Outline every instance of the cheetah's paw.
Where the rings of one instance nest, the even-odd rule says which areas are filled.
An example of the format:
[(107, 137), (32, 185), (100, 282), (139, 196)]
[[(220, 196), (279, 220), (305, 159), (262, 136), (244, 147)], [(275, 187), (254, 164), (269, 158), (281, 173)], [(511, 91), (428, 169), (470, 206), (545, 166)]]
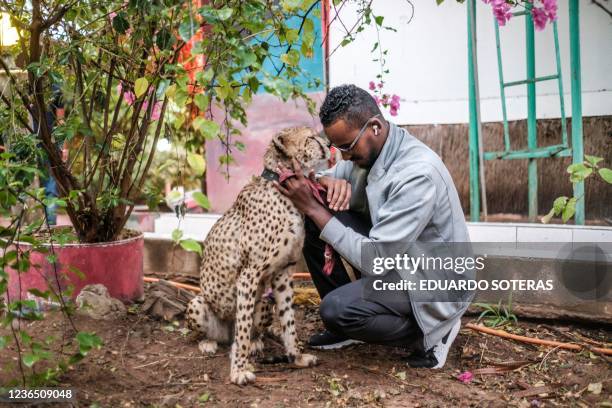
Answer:
[(263, 352), (264, 348), (264, 344), (261, 338), (257, 338), (257, 339), (252, 340), (250, 348), (250, 354), (251, 356), (255, 356)]
[(240, 385), (245, 385), (249, 383), (255, 382), (256, 377), (254, 373), (250, 371), (242, 369), (237, 369), (231, 371), (230, 377), (230, 381), (235, 384)]
[(304, 353), (297, 356), (296, 357), (294, 361), (294, 364), (298, 367), (304, 368), (305, 367), (311, 367), (316, 365), (317, 363), (317, 357), (313, 355)]
[(215, 341), (204, 340), (199, 342), (198, 347), (201, 353), (206, 354), (215, 354), (217, 351), (217, 342)]

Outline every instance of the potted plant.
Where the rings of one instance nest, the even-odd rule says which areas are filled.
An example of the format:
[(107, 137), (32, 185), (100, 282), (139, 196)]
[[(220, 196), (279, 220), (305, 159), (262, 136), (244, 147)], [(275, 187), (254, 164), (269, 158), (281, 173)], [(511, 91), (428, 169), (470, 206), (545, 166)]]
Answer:
[[(45, 236), (49, 244), (56, 244), (54, 257), (32, 253), (30, 273), (20, 274), (20, 289), (9, 284), (13, 294), (45, 284), (35, 277), (60, 269), (61, 275), (75, 286), (74, 296), (84, 284), (104, 282), (112, 295), (125, 300), (132, 300), (142, 295), (142, 235), (123, 229), (137, 199), (141, 196), (160, 138), (174, 139), (187, 135), (188, 161), (203, 172), (203, 151), (206, 140), (220, 138), (227, 147), (226, 164), (231, 162), (231, 149), (240, 148), (235, 124), (246, 125), (245, 106), (260, 87), (285, 99), (305, 96), (301, 89), (307, 84), (297, 82), (300, 57), (311, 55), (315, 40), (313, 24), (318, 2), (213, 1), (203, 4), (175, 0), (83, 1), (55, 0), (18, 0), (14, 2), (0, 2), (0, 11), (8, 14), (18, 34), (18, 42), (7, 50), (27, 74), (19, 76), (0, 57), (0, 70), (10, 83), (10, 93), (1, 95), (0, 114), (9, 119), (1, 127), (6, 151), (10, 154), (25, 140), (41, 152), (36, 164), (40, 176), (47, 172), (57, 184), (57, 197), (45, 195), (45, 189), (30, 187), (29, 196), (46, 207), (58, 206), (66, 212), (72, 225), (71, 231), (55, 230)], [(177, 238), (185, 249), (200, 251), (199, 243)], [(45, 227), (46, 219), (37, 219), (29, 228), (36, 233)], [(265, 61), (277, 58), (278, 65), (270, 72), (264, 70)], [(287, 25), (290, 17), (298, 18), (299, 25)], [(206, 197), (200, 194), (196, 200), (206, 207)], [(60, 105), (63, 109), (63, 118), (55, 113)], [(221, 118), (213, 118), (213, 112), (221, 112)], [(167, 113), (174, 120), (166, 124)]]

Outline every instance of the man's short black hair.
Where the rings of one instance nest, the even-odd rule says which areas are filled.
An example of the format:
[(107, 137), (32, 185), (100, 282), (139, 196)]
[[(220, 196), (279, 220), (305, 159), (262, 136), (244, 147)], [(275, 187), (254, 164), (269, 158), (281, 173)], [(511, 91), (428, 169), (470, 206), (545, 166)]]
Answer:
[(339, 119), (343, 119), (347, 124), (354, 128), (359, 128), (363, 126), (367, 120), (381, 112), (373, 97), (365, 90), (351, 84), (349, 85), (343, 85), (333, 88), (326, 97), (320, 109), (319, 116), (321, 122), (324, 127), (327, 127)]

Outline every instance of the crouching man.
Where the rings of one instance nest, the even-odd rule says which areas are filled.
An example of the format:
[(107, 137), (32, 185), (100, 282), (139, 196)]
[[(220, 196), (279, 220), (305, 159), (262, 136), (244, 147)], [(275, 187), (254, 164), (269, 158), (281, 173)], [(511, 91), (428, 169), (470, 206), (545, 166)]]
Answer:
[[(325, 133), (333, 146), (341, 152), (343, 160), (320, 175), (304, 174), (296, 163), (293, 171), (298, 175), (277, 186), (306, 216), (306, 237), (303, 252), (314, 283), (321, 298), (320, 314), (327, 330), (310, 338), (309, 346), (321, 349), (335, 349), (358, 341), (395, 346), (417, 346), (407, 362), (414, 367), (441, 368), (445, 364), (449, 349), (460, 329), (461, 317), (469, 305), (468, 301), (423, 302), (413, 298), (408, 290), (374, 290), (382, 282), (400, 282), (402, 278), (397, 270), (378, 276), (365, 266), (362, 252), (365, 244), (386, 242), (403, 243), (444, 243), (469, 242), (469, 235), (457, 192), (450, 175), (440, 158), (431, 150), (403, 129), (385, 120), (373, 97), (366, 91), (353, 85), (342, 85), (331, 90), (321, 107), (319, 115)], [(328, 207), (318, 203), (309, 188), (306, 177), (316, 178), (327, 190)], [(326, 244), (334, 248), (333, 268), (325, 270)], [(355, 270), (352, 280), (339, 256), (345, 259)]]

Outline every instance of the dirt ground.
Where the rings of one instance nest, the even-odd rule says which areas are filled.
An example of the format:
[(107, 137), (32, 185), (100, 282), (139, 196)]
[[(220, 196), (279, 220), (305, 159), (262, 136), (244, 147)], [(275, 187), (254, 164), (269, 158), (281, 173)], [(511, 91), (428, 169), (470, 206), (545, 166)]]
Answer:
[[(254, 385), (239, 387), (228, 382), (229, 366), (228, 347), (221, 347), (215, 356), (204, 356), (198, 351), (196, 342), (180, 320), (172, 323), (153, 319), (141, 312), (135, 304), (124, 319), (112, 321), (96, 321), (84, 316), (74, 317), (78, 329), (96, 332), (104, 340), (104, 348), (92, 352), (85, 360), (68, 371), (61, 379), (61, 386), (77, 388), (78, 407), (125, 407), (158, 406), (181, 407), (211, 406), (234, 407), (374, 407), (518, 406), (524, 407), (567, 406), (588, 407), (599, 406), (612, 407), (612, 365), (602, 357), (586, 351), (579, 353), (557, 349), (541, 348), (462, 329), (451, 351), (445, 368), (441, 370), (410, 369), (403, 360), (408, 350), (361, 344), (338, 351), (311, 351), (319, 357), (320, 365), (310, 369), (296, 369), (286, 364), (267, 365), (256, 364), (257, 381)], [(586, 338), (610, 347), (612, 328), (598, 328), (556, 323), (519, 320), (519, 324), (509, 329), (518, 334), (565, 341), (564, 333)], [(299, 339), (303, 340), (322, 327), (315, 305), (304, 304), (296, 306)], [(50, 313), (45, 321), (27, 323), (29, 332), (39, 335), (61, 335), (64, 326), (61, 314)], [(7, 369), (16, 354), (4, 350), (0, 356), (0, 384), (15, 375), (14, 368)], [(267, 339), (266, 354), (280, 354), (282, 349), (273, 339)], [(472, 381), (464, 383), (456, 377), (467, 371), (474, 373)], [(489, 372), (503, 370), (504, 365), (509, 371), (493, 374)], [(464, 324), (475, 319), (465, 316)]]

